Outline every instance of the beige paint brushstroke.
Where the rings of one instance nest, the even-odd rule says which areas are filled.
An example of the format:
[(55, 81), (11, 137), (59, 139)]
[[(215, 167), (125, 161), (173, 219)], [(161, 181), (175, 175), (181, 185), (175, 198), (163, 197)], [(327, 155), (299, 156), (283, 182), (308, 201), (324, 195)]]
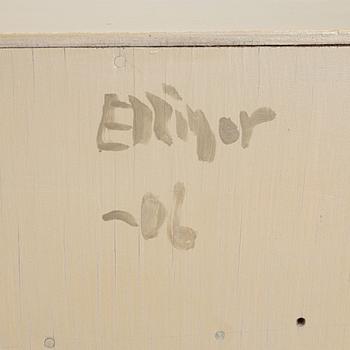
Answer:
[(132, 127), (131, 125), (115, 122), (106, 122), (105, 124), (106, 128), (110, 129), (111, 130), (117, 130), (126, 131), (132, 129)]
[(134, 114), (133, 123), (133, 144), (135, 145), (140, 143), (145, 145), (149, 141), (152, 135), (152, 120), (153, 118), (151, 109), (146, 105), (134, 96), (129, 95), (129, 100), (133, 109)]
[(187, 141), (188, 133), (188, 125), (186, 120), (183, 116), (182, 113), (177, 110), (175, 110), (176, 120), (176, 131), (177, 135), (181, 140), (186, 141)]
[[(115, 123), (113, 120), (113, 110), (118, 106), (120, 102), (116, 94), (105, 94), (104, 98), (104, 102), (102, 116), (98, 129), (97, 134), (96, 140), (99, 151), (122, 151), (127, 149), (130, 147), (127, 145), (122, 143), (112, 142), (105, 142), (103, 139), (106, 129), (111, 129), (116, 130), (115, 128), (121, 127), (122, 128), (128, 126), (124, 124)], [(122, 108), (129, 108), (132, 106), (127, 107), (124, 104)], [(120, 130), (126, 130), (124, 129), (117, 129)]]
[(168, 130), (167, 125), (171, 117), (173, 109), (169, 103), (157, 96), (146, 91), (146, 96), (152, 105), (155, 113), (154, 128), (153, 126), (154, 132), (157, 138), (165, 143), (170, 146), (172, 143), (172, 139)]
[(162, 85), (163, 91), (166, 94), (179, 101), (182, 101), (182, 98), (178, 92), (176, 88), (171, 85), (163, 83)]
[[(115, 142), (104, 142), (103, 137), (106, 129), (123, 131), (127, 131), (133, 129), (133, 144), (143, 143), (144, 144), (148, 142), (152, 135), (152, 124), (153, 118), (151, 109), (134, 96), (129, 95), (130, 104), (120, 101), (116, 94), (105, 94), (105, 99), (103, 107), (103, 111), (101, 120), (97, 134), (97, 146), (100, 151), (122, 151), (127, 149), (130, 147), (126, 144)], [(121, 108), (125, 109), (130, 108), (133, 110), (133, 126), (127, 124), (115, 122), (113, 119), (114, 108)]]
[(183, 183), (179, 182), (174, 185), (174, 204), (173, 208), (172, 213), (169, 218), (167, 230), (168, 235), (169, 239), (172, 244), (174, 248), (178, 249), (185, 250), (193, 249), (195, 245), (195, 241), (197, 237), (197, 232), (189, 227), (181, 226), (181, 209), (184, 201), (185, 195), (185, 187)]
[(102, 217), (104, 221), (119, 220), (124, 222), (132, 226), (137, 227), (138, 225), (133, 215), (125, 211), (117, 210), (113, 210), (103, 215)]
[(128, 109), (126, 108), (131, 108), (131, 105), (125, 102), (121, 101), (118, 99), (114, 99), (111, 101), (111, 105), (116, 108), (123, 108)]
[(243, 148), (248, 148), (252, 134), (255, 127), (260, 124), (274, 120), (276, 116), (276, 114), (271, 108), (267, 107), (262, 107), (253, 112), (250, 119), (247, 112), (243, 111), (240, 112), (240, 120), (242, 131), (241, 144)]
[(229, 118), (222, 117), (219, 121), (219, 135), (223, 143), (227, 145), (236, 142), (239, 138), (240, 134), (237, 125)]
[(216, 146), (216, 141), (215, 136), (211, 128), (209, 123), (204, 114), (201, 110), (197, 110), (194, 112), (187, 104), (187, 110), (189, 125), (190, 130), (197, 136), (197, 155), (199, 160), (202, 161), (212, 162), (215, 158)]
[[(115, 130), (128, 130), (132, 129), (132, 126), (127, 124), (117, 122), (113, 121), (113, 117), (112, 112), (113, 114), (113, 109), (108, 110), (108, 117), (107, 115), (105, 125), (108, 129)], [(116, 95), (115, 94), (115, 98), (111, 99), (110, 104), (111, 108), (112, 107), (116, 108), (129, 109), (133, 107), (128, 103), (119, 100), (118, 96)]]
[(151, 193), (148, 193), (143, 196), (141, 208), (141, 232), (143, 236), (146, 240), (154, 238), (158, 235), (158, 231), (164, 222), (166, 217), (166, 210), (163, 204), (159, 201), (157, 197)]

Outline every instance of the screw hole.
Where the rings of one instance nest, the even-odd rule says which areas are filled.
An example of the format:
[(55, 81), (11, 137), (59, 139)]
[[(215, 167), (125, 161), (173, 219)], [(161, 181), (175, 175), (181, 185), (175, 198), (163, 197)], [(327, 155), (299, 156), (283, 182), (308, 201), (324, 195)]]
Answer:
[(46, 338), (45, 338), (44, 342), (44, 346), (47, 348), (54, 348), (55, 346), (55, 339), (52, 337), (48, 337)]
[(220, 330), (216, 332), (215, 335), (215, 339), (218, 340), (222, 340), (220, 341), (224, 340), (225, 336), (225, 332), (221, 330)]
[(305, 318), (301, 317), (297, 319), (296, 322), (296, 323), (298, 327), (302, 327), (305, 326), (306, 322)]
[(124, 56), (120, 55), (114, 58), (114, 66), (117, 68), (124, 68), (126, 64), (126, 58)]

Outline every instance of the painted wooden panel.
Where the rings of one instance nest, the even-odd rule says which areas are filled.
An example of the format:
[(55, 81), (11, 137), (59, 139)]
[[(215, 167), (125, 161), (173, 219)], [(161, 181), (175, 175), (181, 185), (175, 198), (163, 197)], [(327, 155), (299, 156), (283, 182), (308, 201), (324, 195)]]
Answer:
[(0, 57), (0, 349), (121, 349), (125, 350), (290, 349), (347, 349), (350, 345), (350, 242), (348, 216), (350, 208), (350, 98), (350, 47), (233, 47), (229, 48), (205, 48), (1, 49)]
[(282, 0), (249, 0), (245, 1), (233, 0), (218, 0), (214, 1), (206, 0), (179, 0), (175, 1), (167, 0), (158, 1), (130, 0), (126, 1), (118, 0), (92, 0), (86, 1), (82, 0), (51, 2), (43, 0), (31, 0), (29, 4), (25, 4), (18, 0), (2, 0), (0, 16), (0, 32), (5, 33), (62, 33), (83, 32), (88, 33), (101, 32), (105, 33), (118, 32), (189, 32), (198, 31), (202, 32), (225, 31), (249, 31), (253, 30), (266, 31), (290, 30), (294, 31), (309, 30), (333, 30), (349, 29), (350, 6), (347, 0)]

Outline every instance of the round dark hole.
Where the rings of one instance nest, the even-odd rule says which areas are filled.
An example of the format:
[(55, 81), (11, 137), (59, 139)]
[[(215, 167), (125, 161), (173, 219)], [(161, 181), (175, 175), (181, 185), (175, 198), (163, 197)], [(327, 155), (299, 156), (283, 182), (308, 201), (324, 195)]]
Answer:
[(305, 318), (301, 317), (297, 319), (296, 323), (298, 327), (303, 327), (306, 323), (306, 322)]

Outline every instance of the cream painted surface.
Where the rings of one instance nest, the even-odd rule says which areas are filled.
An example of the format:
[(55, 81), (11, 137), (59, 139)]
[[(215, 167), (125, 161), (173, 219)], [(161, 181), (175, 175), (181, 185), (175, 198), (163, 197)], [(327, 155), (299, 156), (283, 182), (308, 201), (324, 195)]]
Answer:
[[(4, 49), (0, 50), (0, 317), (0, 349), (33, 349), (52, 348), (66, 350), (87, 349), (164, 350), (255, 349), (278, 350), (337, 350), (350, 348), (350, 240), (349, 236), (350, 186), (350, 98), (350, 47), (301, 48), (241, 48), (87, 49)], [(149, 92), (164, 98), (187, 118), (186, 103), (194, 110), (202, 109), (216, 138), (216, 152), (213, 162), (198, 161), (195, 135), (190, 130), (187, 142), (177, 138), (174, 112), (168, 129), (174, 142), (170, 146), (152, 136), (149, 143), (133, 145), (131, 131), (113, 131), (109, 139), (131, 145), (125, 151), (98, 151), (96, 138), (101, 119), (105, 93), (115, 93), (126, 103), (130, 94), (152, 109), (145, 92)], [(141, 204), (144, 193), (152, 192), (166, 208), (168, 215), (157, 236), (146, 240), (139, 229), (121, 221), (104, 221), (101, 216), (113, 210), (126, 210), (141, 224)], [(174, 216), (173, 188), (182, 182), (186, 191), (181, 214), (181, 224), (196, 231), (197, 237), (193, 249), (178, 249), (168, 237), (169, 217)], [(248, 148), (241, 147), (240, 111), (251, 113), (262, 107), (270, 107), (276, 114), (275, 119), (255, 127)], [(224, 144), (219, 137), (219, 119), (228, 117), (239, 127), (240, 139), (232, 144)], [(162, 83), (171, 84), (183, 98), (181, 102), (163, 94)], [(118, 122), (131, 123), (131, 109), (117, 109)], [(298, 316), (306, 319), (305, 327), (296, 327)]]
[(0, 0), (0, 32), (146, 32), (229, 31), (256, 30), (326, 30), (349, 29), (350, 5), (349, 0), (215, 0), (179, 0), (175, 1), (149, 0), (73, 0), (50, 1), (44, 0)]

